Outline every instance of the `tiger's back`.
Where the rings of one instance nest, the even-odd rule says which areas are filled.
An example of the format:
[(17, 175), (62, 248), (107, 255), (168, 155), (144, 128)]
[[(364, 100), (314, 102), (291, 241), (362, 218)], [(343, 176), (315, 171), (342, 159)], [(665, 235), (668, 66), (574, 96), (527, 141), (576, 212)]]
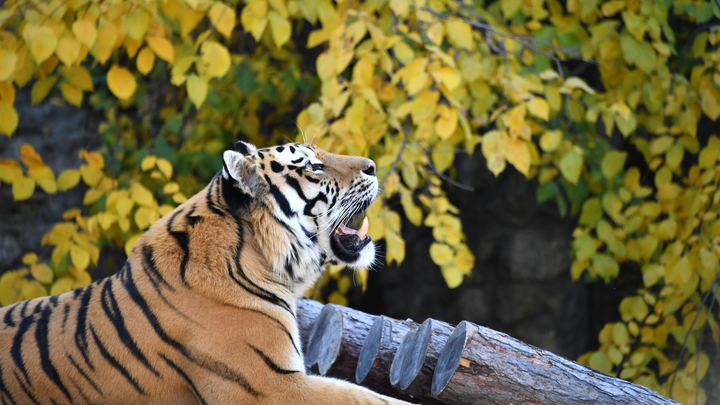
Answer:
[(30, 300), (0, 309), (0, 402), (13, 404), (30, 403), (189, 403), (403, 403), (345, 382), (305, 374), (295, 315), (297, 299), (320, 276), (322, 263), (344, 263), (350, 266), (367, 266), (375, 253), (363, 229), (355, 230), (346, 225), (350, 217), (365, 209), (378, 193), (373, 164), (367, 159), (332, 155), (312, 146), (293, 144), (257, 151), (252, 145), (239, 143), (238, 150), (224, 152), (224, 169), (202, 191), (157, 222), (137, 242), (125, 266), (115, 275), (63, 295)]

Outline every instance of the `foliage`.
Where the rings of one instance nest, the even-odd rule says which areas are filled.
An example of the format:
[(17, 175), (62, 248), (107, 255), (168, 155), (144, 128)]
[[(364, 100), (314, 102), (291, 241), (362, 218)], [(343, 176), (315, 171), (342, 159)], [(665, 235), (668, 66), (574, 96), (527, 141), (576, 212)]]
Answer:
[[(16, 201), (29, 199), (38, 185), (46, 194), (86, 186), (83, 207), (70, 211), (42, 240), (53, 249), (50, 260), (42, 264), (32, 252), (23, 258), (26, 268), (5, 273), (0, 280), (0, 303), (68, 290), (90, 281), (86, 268), (100, 265), (99, 253), (115, 245), (129, 250), (142, 230), (196, 191), (219, 166), (218, 153), (241, 133), (257, 144), (276, 143), (299, 127), (302, 137), (334, 152), (368, 156), (375, 159), (384, 188), (382, 202), (370, 208), (371, 237), (385, 242), (387, 263), (404, 261), (403, 216), (411, 225), (432, 227), (435, 240), (429, 252), (450, 287), (457, 287), (474, 266), (474, 256), (467, 247), (458, 210), (448, 201), (444, 187), (458, 153), (472, 153), (479, 144), (489, 170), (497, 176), (509, 166), (538, 182), (538, 201), (555, 200), (561, 212), (580, 215), (572, 247), (572, 277), (611, 283), (624, 271), (640, 270), (642, 281), (635, 296), (625, 298), (620, 305), (621, 321), (607, 325), (600, 334), (600, 349), (579, 359), (595, 368), (653, 388), (686, 404), (705, 402), (706, 394), (699, 385), (711, 360), (701, 344), (708, 327), (714, 343), (720, 342), (717, 314), (718, 264), (720, 138), (711, 135), (708, 123), (720, 117), (720, 30), (707, 22), (720, 18), (716, 3), (687, 0), (535, 1), (495, 1), (483, 6), (456, 0), (376, 0), (361, 2), (318, 0), (250, 0), (246, 1), (172, 0), (125, 1), (61, 0), (42, 2), (8, 0), (0, 10), (0, 132), (12, 135), (20, 118), (14, 107), (15, 89), (31, 84), (32, 102), (61, 98), (76, 106), (90, 105), (105, 116), (98, 132), (105, 146), (96, 152), (80, 152), (86, 164), (55, 175), (28, 144), (19, 149), (20, 160), (0, 160), (0, 181), (11, 185)], [(338, 292), (348, 289), (349, 279), (332, 269)]]

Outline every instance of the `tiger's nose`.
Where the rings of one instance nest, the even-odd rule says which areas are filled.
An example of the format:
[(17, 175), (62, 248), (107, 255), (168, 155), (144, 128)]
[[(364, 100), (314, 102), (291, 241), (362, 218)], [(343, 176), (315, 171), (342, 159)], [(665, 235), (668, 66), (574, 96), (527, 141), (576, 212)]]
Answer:
[(376, 174), (376, 167), (375, 163), (371, 160), (368, 160), (368, 162), (366, 168), (362, 170), (362, 172), (370, 176), (375, 176)]

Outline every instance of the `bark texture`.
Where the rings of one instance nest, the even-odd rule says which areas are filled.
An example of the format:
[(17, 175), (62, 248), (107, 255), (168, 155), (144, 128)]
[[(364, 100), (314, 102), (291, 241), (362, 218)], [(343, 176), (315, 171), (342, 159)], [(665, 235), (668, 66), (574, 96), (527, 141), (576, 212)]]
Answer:
[(324, 306), (314, 301), (300, 300), (298, 308), (298, 321), (304, 349), (306, 366), (313, 372), (357, 382), (381, 393), (425, 404), (514, 404), (519, 403), (535, 405), (566, 404), (677, 404), (645, 387), (599, 373), (579, 364), (522, 342), (503, 333), (464, 321), (455, 327), (444, 322), (430, 319), (421, 324), (368, 314), (348, 308), (330, 304)]

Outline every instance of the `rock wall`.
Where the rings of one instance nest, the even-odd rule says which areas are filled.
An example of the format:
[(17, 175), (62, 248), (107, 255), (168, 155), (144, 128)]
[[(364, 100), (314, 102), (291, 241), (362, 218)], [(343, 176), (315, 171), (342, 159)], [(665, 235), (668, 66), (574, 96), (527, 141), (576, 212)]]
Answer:
[[(29, 91), (20, 91), (17, 95), (16, 105), (20, 119), (18, 129), (12, 137), (0, 136), (0, 158), (19, 159), (19, 148), (24, 143), (31, 144), (56, 175), (66, 168), (77, 168), (81, 163), (77, 153), (82, 149), (95, 149), (99, 144), (97, 130), (99, 119), (88, 109), (80, 110), (72, 106), (58, 105), (48, 102), (38, 105), (31, 105)], [(80, 206), (84, 195), (82, 187), (50, 195), (38, 187), (30, 199), (21, 203), (14, 202), (11, 187), (4, 183), (0, 186), (0, 272), (24, 266), (21, 261), (22, 255), (30, 251), (37, 251), (43, 260), (48, 260), (50, 251), (39, 251), (41, 238), (62, 216), (67, 209)]]

